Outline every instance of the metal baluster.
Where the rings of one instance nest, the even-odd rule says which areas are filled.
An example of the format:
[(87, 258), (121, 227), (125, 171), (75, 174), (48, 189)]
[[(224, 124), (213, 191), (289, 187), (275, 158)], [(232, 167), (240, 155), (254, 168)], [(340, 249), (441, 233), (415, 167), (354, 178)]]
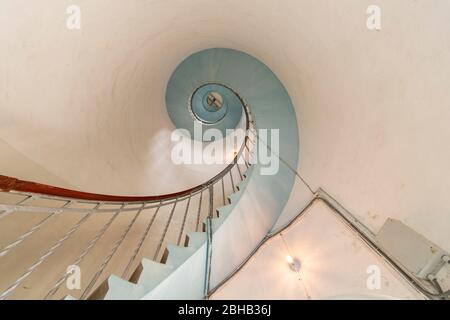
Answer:
[(138, 245), (134, 251), (132, 256), (125, 269), (122, 275), (122, 278), (126, 279), (126, 276), (129, 270), (129, 269), (134, 261), (144, 242), (144, 241), (148, 234), (150, 229), (153, 224), (162, 205), (161, 201), (155, 212), (152, 218), (139, 242)]
[[(115, 212), (111, 218), (108, 221), (100, 230), (89, 242), (87, 246), (81, 253), (78, 257), (71, 265), (79, 265), (85, 257), (95, 245), (102, 236), (117, 217), (125, 206), (126, 205), (122, 204), (119, 210)], [(69, 275), (68, 273), (65, 273), (56, 283), (48, 293), (45, 298), (46, 299), (51, 296), (55, 294), (59, 288)]]
[(248, 157), (248, 165), (247, 167), (251, 165), (252, 163), (252, 157), (253, 153), (252, 150), (250, 150), (248, 146), (246, 145), (248, 144), (245, 144), (245, 148), (246, 148), (248, 152), (247, 151)]
[(189, 195), (188, 202), (186, 206), (185, 214), (183, 220), (180, 232), (178, 238), (177, 244), (179, 247), (181, 240), (181, 239), (185, 226), (186, 219), (188, 214), (189, 207), (191, 199), (191, 195)]
[(145, 205), (145, 202), (133, 218), (122, 235), (119, 239), (120, 240), (116, 241), (113, 247), (100, 266), (99, 270), (96, 273), (91, 280), (81, 296), (80, 299), (85, 299), (88, 294), (108, 264), (111, 259), (126, 237), (128, 233), (141, 213)]
[(207, 252), (206, 253), (206, 262), (205, 279), (204, 296), (207, 297), (210, 287), (211, 264), (212, 258), (212, 239), (213, 235), (212, 228), (212, 223), (213, 201), (213, 186), (210, 186), (210, 195), (209, 200), (210, 204), (209, 209), (209, 214), (206, 220), (206, 233), (207, 237), (206, 248)]
[(173, 206), (171, 210), (171, 212), (169, 218), (167, 222), (163, 233), (159, 243), (153, 259), (155, 262), (158, 256), (164, 240), (168, 229), (174, 213), (177, 203), (177, 201), (176, 201)]
[(98, 203), (93, 210), (80, 219), (76, 225), (68, 232), (67, 232), (65, 236), (60, 239), (49, 249), (30, 267), (27, 270), (24, 274), (23, 274), (9, 287), (0, 295), (0, 300), (4, 299), (22, 283), (40, 264), (44, 262), (47, 257), (51, 256), (58, 247), (59, 247), (76, 232), (81, 225), (91, 216), (100, 205), (100, 203)]
[(243, 155), (242, 159), (243, 158), (245, 166), (246, 166), (246, 170), (247, 168), (248, 170), (249, 166), (247, 162), (247, 161)]
[(226, 205), (225, 191), (224, 186), (224, 181), (222, 176), (221, 180), (222, 190), (223, 204)]
[(243, 181), (243, 176), (240, 168), (238, 163), (236, 163), (236, 168), (237, 166), (238, 171), (241, 181)]
[[(31, 200), (34, 200), (35, 198), (35, 196), (27, 196), (27, 197), (23, 199), (17, 203), (16, 202), (15, 206), (19, 206), (22, 205)], [(5, 210), (0, 213), (0, 219), (4, 218), (15, 211), (16, 211), (14, 207), (13, 209), (11, 209)]]
[(212, 218), (213, 216), (213, 211), (214, 203), (213, 205), (214, 199), (214, 191), (213, 186), (212, 184), (209, 188), (209, 217)]
[(199, 224), (200, 220), (201, 206), (202, 201), (203, 189), (200, 193), (200, 196), (198, 210), (197, 218), (196, 227), (196, 231), (198, 231)]
[(233, 193), (235, 192), (235, 187), (233, 178), (231, 169), (229, 172), (232, 185)]
[(36, 198), (36, 196), (30, 195), (28, 196), (24, 199), (23, 199), (16, 204), (17, 205), (22, 205), (29, 201), (37, 199)]
[[(7, 253), (20, 244), (27, 238), (40, 228), (47, 222), (51, 219), (50, 218), (62, 212), (61, 211), (60, 209), (51, 213), (37, 224), (34, 226), (29, 230), (20, 236), (14, 241), (5, 247), (1, 250), (0, 251), (0, 257), (4, 257)], [(69, 200), (61, 208), (61, 209), (65, 208), (73, 202)]]

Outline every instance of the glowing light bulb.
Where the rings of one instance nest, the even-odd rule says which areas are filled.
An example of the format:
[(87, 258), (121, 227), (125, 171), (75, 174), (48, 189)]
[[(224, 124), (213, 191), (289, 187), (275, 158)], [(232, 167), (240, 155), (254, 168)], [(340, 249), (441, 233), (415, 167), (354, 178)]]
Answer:
[(286, 258), (286, 260), (290, 267), (292, 271), (297, 272), (299, 272), (301, 265), (299, 260), (289, 255), (287, 255)]
[(292, 256), (288, 255), (286, 257), (286, 261), (290, 264), (294, 263), (294, 258)]

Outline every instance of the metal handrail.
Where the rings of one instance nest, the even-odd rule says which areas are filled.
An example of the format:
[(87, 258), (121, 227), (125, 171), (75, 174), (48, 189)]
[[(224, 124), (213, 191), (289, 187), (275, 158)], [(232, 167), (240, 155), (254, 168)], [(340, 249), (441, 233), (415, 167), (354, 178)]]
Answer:
[[(235, 183), (232, 172), (236, 166), (241, 182), (244, 178), (239, 166), (244, 164), (248, 168), (250, 164), (250, 150), (248, 143), (254, 144), (250, 138), (256, 134), (250, 130), (255, 128), (249, 107), (237, 93), (236, 94), (241, 100), (246, 119), (246, 133), (240, 149), (236, 152), (232, 161), (220, 172), (206, 182), (189, 189), (175, 193), (153, 196), (122, 196), (90, 193), (57, 187), (0, 175), (0, 193), (23, 197), (14, 204), (6, 203), (0, 203), (0, 220), (13, 212), (48, 213), (48, 215), (14, 240), (0, 249), (0, 259), (11, 253), (16, 247), (20, 246), (29, 238), (49, 223), (52, 218), (63, 213), (72, 213), (83, 214), (78, 222), (67, 231), (61, 238), (44, 250), (43, 254), (0, 294), (0, 300), (5, 299), (15, 290), (41, 265), (60, 248), (84, 225), (88, 219), (98, 213), (112, 214), (101, 228), (88, 243), (73, 262), (74, 266), (80, 264), (93, 249), (121, 213), (129, 212), (134, 213), (133, 218), (109, 251), (105, 255), (98, 269), (88, 283), (83, 289), (81, 299), (88, 297), (95, 284), (120, 246), (124, 241), (139, 216), (145, 210), (152, 208), (156, 209), (132, 253), (123, 273), (125, 279), (139, 255), (161, 208), (167, 206), (171, 206), (170, 215), (160, 239), (153, 259), (157, 259), (165, 243), (166, 237), (177, 203), (187, 200), (182, 223), (176, 242), (179, 246), (184, 230), (191, 200), (196, 195), (200, 196), (199, 207), (194, 209), (196, 223), (195, 232), (199, 229), (202, 205), (202, 200), (208, 192), (209, 199), (203, 199), (203, 207), (209, 206), (208, 220), (213, 217), (213, 188), (218, 184), (222, 186), (222, 197), (225, 206), (225, 197), (224, 180), (229, 173), (233, 192), (235, 188)], [(46, 294), (45, 299), (51, 298), (55, 295), (70, 274), (62, 273)], [(46, 202), (50, 200), (58, 205), (54, 208)], [(34, 202), (44, 200), (44, 204)]]
[(140, 202), (157, 202), (175, 199), (193, 194), (207, 188), (229, 173), (232, 168), (241, 156), (249, 138), (249, 133), (252, 121), (250, 116), (251, 114), (248, 106), (236, 91), (232, 91), (238, 96), (241, 101), (246, 118), (246, 122), (245, 127), (246, 131), (246, 135), (243, 143), (230, 164), (229, 164), (219, 173), (207, 181), (192, 188), (178, 192), (153, 196), (126, 196), (102, 194), (84, 192), (76, 190), (63, 188), (35, 182), (23, 180), (8, 176), (0, 175), (0, 191), (7, 192), (25, 193), (43, 195), (59, 198), (65, 200), (76, 200), (93, 201), (107, 203), (112, 203), (123, 202), (127, 203)]

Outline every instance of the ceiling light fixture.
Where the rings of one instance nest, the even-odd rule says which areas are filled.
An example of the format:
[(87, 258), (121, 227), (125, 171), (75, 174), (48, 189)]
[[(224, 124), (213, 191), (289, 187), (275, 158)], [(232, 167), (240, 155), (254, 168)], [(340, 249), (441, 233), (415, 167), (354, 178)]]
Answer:
[(300, 262), (297, 258), (293, 258), (291, 255), (287, 255), (286, 258), (286, 260), (290, 267), (292, 271), (297, 272), (299, 272), (301, 266)]

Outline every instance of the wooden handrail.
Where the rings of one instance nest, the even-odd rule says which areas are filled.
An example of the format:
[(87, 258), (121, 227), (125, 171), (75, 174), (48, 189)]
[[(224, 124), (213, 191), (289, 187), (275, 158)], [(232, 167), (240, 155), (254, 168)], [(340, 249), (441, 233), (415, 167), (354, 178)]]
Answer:
[(13, 191), (31, 193), (57, 197), (88, 201), (115, 202), (151, 202), (162, 201), (181, 197), (189, 195), (206, 188), (217, 181), (229, 172), (237, 162), (243, 151), (249, 138), (248, 131), (250, 127), (249, 112), (248, 107), (243, 100), (237, 93), (233, 91), (241, 101), (246, 118), (246, 135), (243, 143), (240, 149), (236, 154), (232, 162), (218, 174), (204, 183), (189, 189), (174, 193), (152, 196), (125, 196), (90, 193), (43, 184), (35, 182), (23, 180), (13, 177), (0, 175), (0, 191), (7, 192)]
[(76, 199), (80, 200), (99, 201), (124, 202), (130, 202), (153, 201), (163, 200), (169, 198), (175, 198), (195, 191), (190, 191), (191, 189), (180, 192), (156, 196), (124, 196), (90, 193), (43, 184), (30, 181), (22, 180), (12, 177), (0, 175), (0, 189), (5, 192), (15, 191), (40, 194), (59, 197)]

